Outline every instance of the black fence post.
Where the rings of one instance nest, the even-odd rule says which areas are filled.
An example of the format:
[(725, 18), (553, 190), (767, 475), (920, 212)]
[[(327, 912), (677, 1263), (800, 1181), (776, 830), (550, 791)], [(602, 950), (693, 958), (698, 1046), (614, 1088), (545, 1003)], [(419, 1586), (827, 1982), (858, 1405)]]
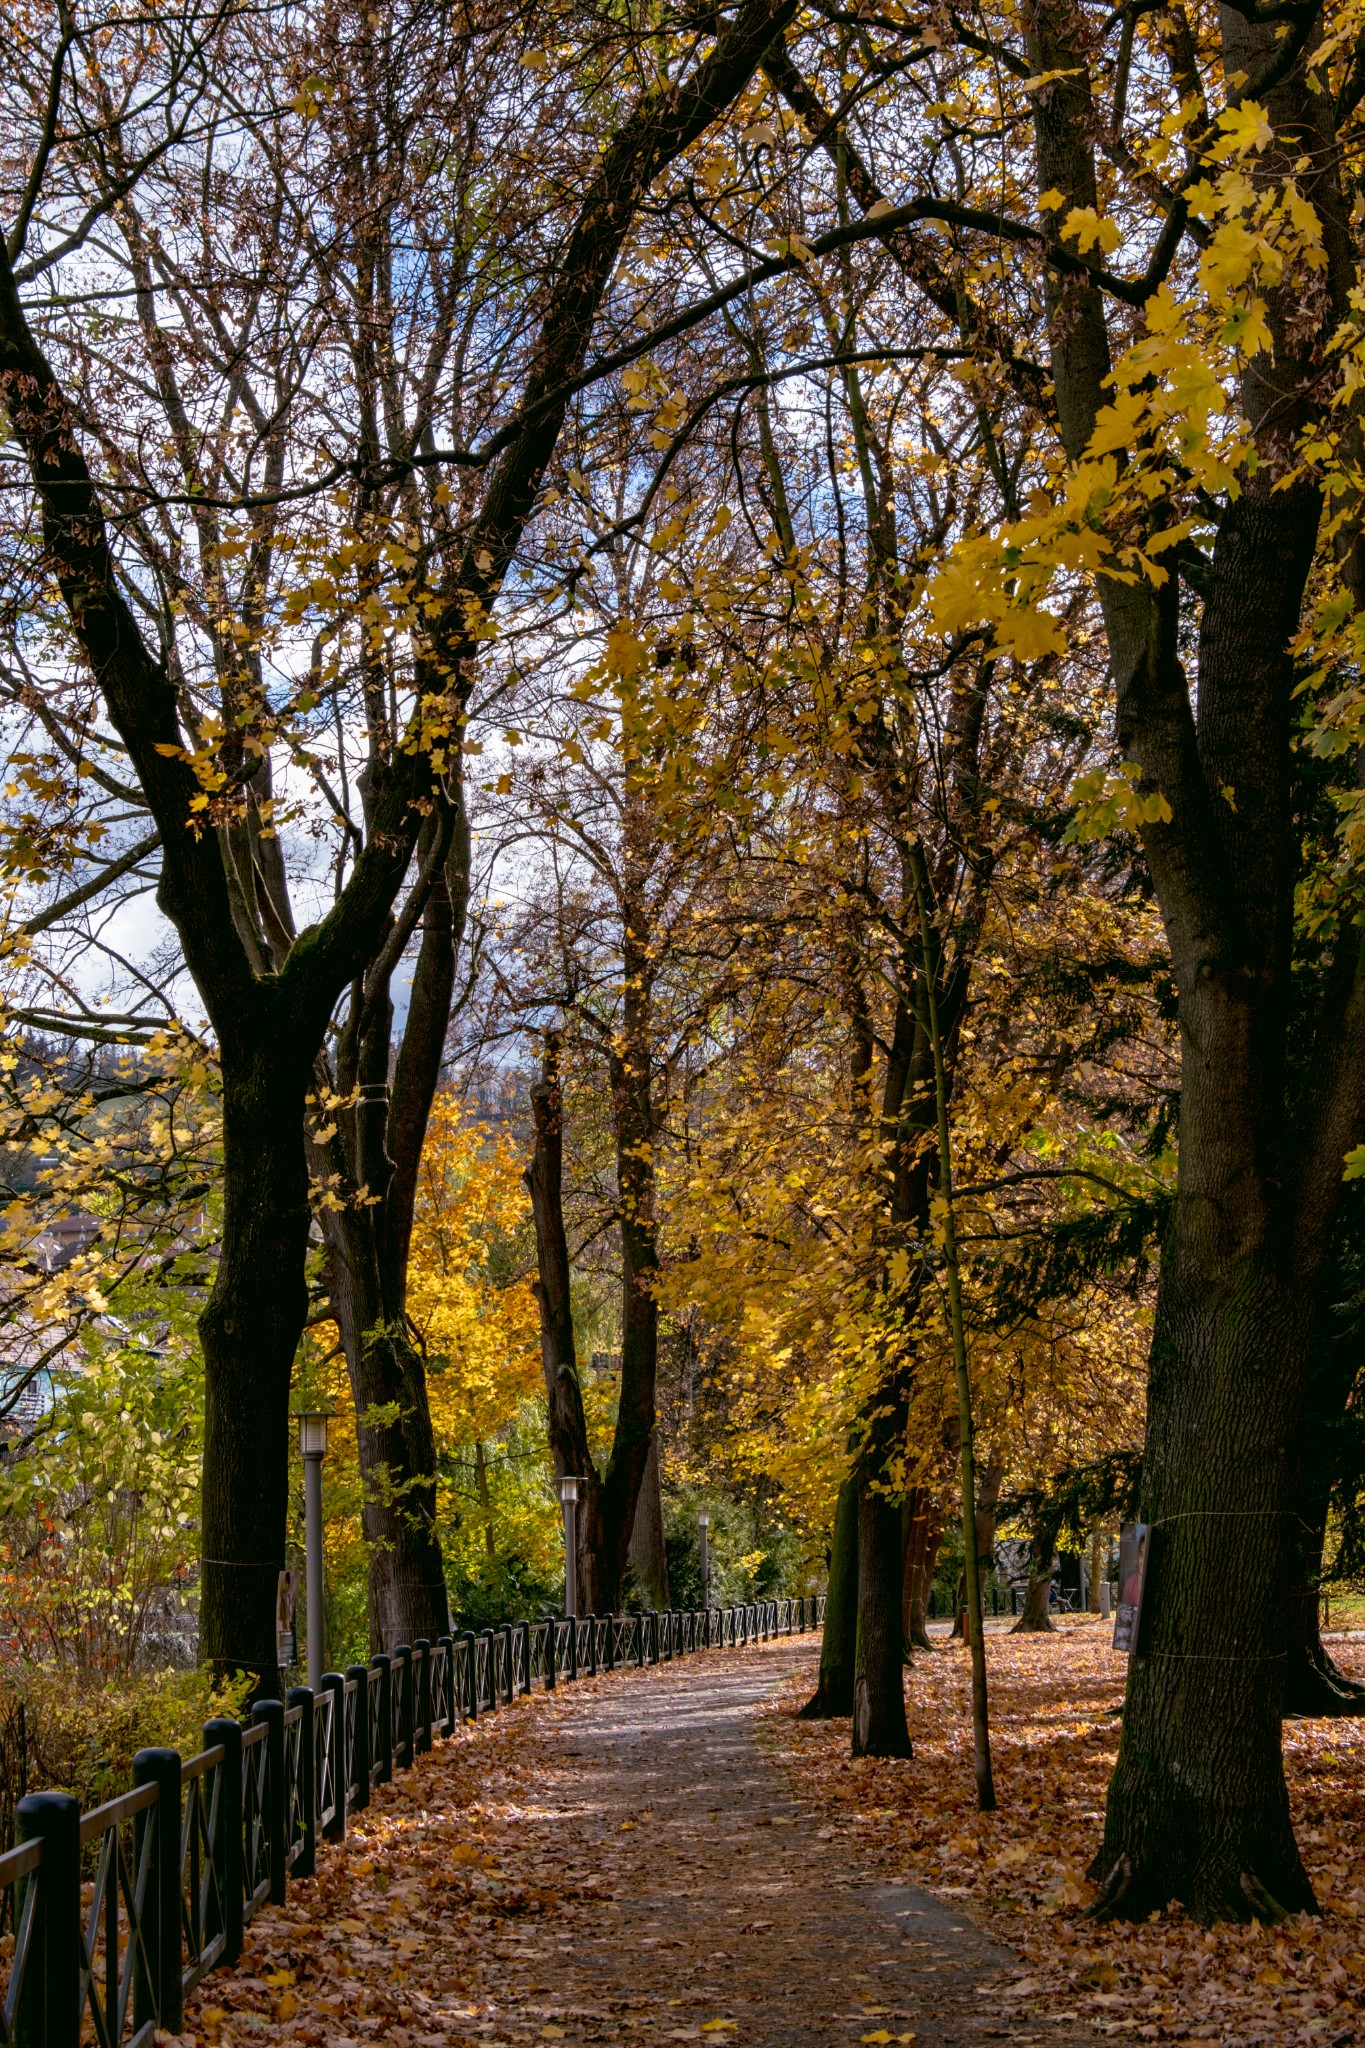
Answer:
[(467, 1719), (476, 1721), (479, 1711), (477, 1650), (478, 1637), (471, 1631), (466, 1631), (461, 1639), (465, 1648), (467, 1679), (467, 1699), (464, 1703)]
[(325, 1840), (344, 1841), (346, 1829), (348, 1762), (345, 1747), (345, 1678), (341, 1673), (329, 1672), (322, 1675), (321, 1684), (323, 1692), (331, 1696), (332, 1708), (328, 1733), (328, 1765), (334, 1794), (334, 1810), (331, 1818), (324, 1822), (322, 1832)]
[[(298, 1750), (298, 1806), (302, 1845), (291, 1867), (295, 1878), (314, 1877), (316, 1870), (317, 1810), (315, 1707), (314, 1695), (308, 1686), (290, 1688), (286, 1696), (287, 1707), (300, 1709)], [(289, 1787), (286, 1781), (286, 1822), (289, 1814)], [(286, 1840), (286, 1860), (290, 1844)]]
[(371, 1782), (369, 1731), (369, 1668), (359, 1663), (348, 1666), (345, 1675), (346, 1681), (355, 1683), (355, 1709), (349, 1767), (355, 1790), (353, 1805), (358, 1810), (369, 1805)]
[(614, 1613), (609, 1613), (606, 1617), (605, 1646), (607, 1673), (613, 1673), (616, 1667), (616, 1617)]
[(18, 1802), (15, 1819), (16, 1846), (38, 1839), (42, 1844), (41, 1866), (22, 1880), (23, 1895), (16, 1899), (15, 1924), (19, 1926), (29, 1887), (37, 1887), (28, 1964), (19, 1990), (14, 2036), (17, 2048), (78, 2048), (82, 2018), (80, 1992), (82, 1948), (79, 1827), (80, 1803), (69, 1794), (45, 1792), (28, 1795)]
[(413, 1761), (415, 1731), (413, 1653), (410, 1645), (402, 1644), (396, 1647), (392, 1657), (391, 1680), (397, 1705), (398, 1735), (393, 1747), (392, 1763), (395, 1768), (410, 1768)]
[(429, 1752), (432, 1748), (431, 1645), (429, 1639), (418, 1637), (413, 1646), (413, 1680), (414, 1702), (413, 1743), (414, 1754)]
[(521, 1636), (523, 1656), (523, 1681), (521, 1690), (524, 1697), (532, 1692), (532, 1628), (528, 1618), (518, 1624)]
[(151, 2024), (170, 2033), (180, 2033), (182, 2008), (180, 1939), (180, 1852), (181, 1758), (174, 1749), (158, 1748), (137, 1751), (132, 1762), (133, 1786), (156, 1785), (157, 1804), (138, 1813), (134, 1819), (135, 1866), (140, 1868), (148, 1830), (152, 1837), (140, 1941), (135, 1944), (134, 2023), (137, 2029)]
[(547, 1637), (545, 1652), (545, 1667), (544, 1684), (546, 1691), (555, 1689), (557, 1676), (556, 1665), (556, 1623), (552, 1614), (545, 1624)]
[(577, 1617), (569, 1617), (567, 1623), (568, 1656), (565, 1675), (571, 1681), (575, 1681), (578, 1677), (577, 1634)]
[(286, 1895), (287, 1869), (287, 1788), (285, 1772), (283, 1703), (273, 1700), (259, 1700), (252, 1707), (252, 1722), (266, 1724), (266, 1792), (262, 1816), (266, 1837), (270, 1879), (269, 1897), (272, 1903), (284, 1903)]
[(243, 1799), (242, 1726), (235, 1718), (213, 1718), (203, 1727), (204, 1748), (222, 1747), (224, 1751), (216, 1809), (210, 1799), (211, 1849), (215, 1872), (215, 1887), (211, 1890), (204, 1934), (209, 1940), (221, 1932), (224, 1939), (223, 1962), (231, 1964), (240, 1959), (243, 1940)]
[(439, 1718), (442, 1734), (447, 1737), (453, 1734), (459, 1717), (456, 1683), (457, 1676), (454, 1638), (447, 1632), (438, 1639), (438, 1646), (443, 1652), (442, 1668), (443, 1676)]
[(392, 1780), (394, 1761), (392, 1731), (392, 1658), (383, 1652), (372, 1655), (369, 1668), (380, 1673), (378, 1720), (378, 1754), (371, 1757), (372, 1769), (379, 1783)]

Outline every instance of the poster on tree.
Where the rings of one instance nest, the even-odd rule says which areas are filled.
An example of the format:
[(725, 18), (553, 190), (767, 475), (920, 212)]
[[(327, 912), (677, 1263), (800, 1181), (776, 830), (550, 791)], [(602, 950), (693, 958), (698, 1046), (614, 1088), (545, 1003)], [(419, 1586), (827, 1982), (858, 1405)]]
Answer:
[(1139, 1645), (1144, 1589), (1149, 1549), (1150, 1525), (1129, 1522), (1121, 1527), (1119, 1549), (1119, 1588), (1112, 1647), (1126, 1654), (1132, 1654)]

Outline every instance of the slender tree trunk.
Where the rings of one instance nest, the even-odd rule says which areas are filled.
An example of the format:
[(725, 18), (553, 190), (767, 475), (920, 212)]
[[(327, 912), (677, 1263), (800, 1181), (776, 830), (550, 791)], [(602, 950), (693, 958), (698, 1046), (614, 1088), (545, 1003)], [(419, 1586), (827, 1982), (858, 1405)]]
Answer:
[(267, 1059), (223, 1059), (224, 1234), (214, 1284), (199, 1324), (205, 1364), (206, 1400), (202, 1501), (201, 1653), (219, 1675), (238, 1669), (252, 1674), (259, 1695), (278, 1694), (274, 1591), (285, 1560), (291, 1371), (307, 1310), (304, 1264), (310, 1220), (302, 1125), (307, 1078), (273, 1051)]
[(577, 1510), (577, 1597), (579, 1613), (612, 1612), (616, 1601), (605, 1597), (601, 1573), (602, 1545), (600, 1479), (590, 1451), (577, 1362), (571, 1298), (571, 1272), (563, 1208), (563, 1129), (558, 1034), (547, 1033), (541, 1079), (532, 1087), (533, 1154), (525, 1177), (530, 1191), (537, 1248), (537, 1292), (551, 1454), (556, 1477), (578, 1476), (582, 1482)]
[[(983, 1575), (993, 1566), (999, 1496), (1006, 1468), (998, 1452), (992, 1452), (982, 1474), (977, 1491), (975, 1518), (978, 1571)], [(966, 1571), (960, 1575), (952, 1637), (956, 1640), (964, 1640), (967, 1634)]]
[(855, 1652), (852, 1751), (855, 1756), (908, 1757), (912, 1752), (905, 1711), (901, 1617), (902, 1555), (900, 1504), (875, 1483), (875, 1477), (864, 1469), (859, 1478), (857, 1508), (858, 1603)]
[(486, 1458), (482, 1441), (476, 1439), (474, 1447), (476, 1488), (483, 1520), (486, 1555), (491, 1559), (496, 1559), (496, 1542), (493, 1521), (493, 1512), (488, 1479)]
[(854, 1697), (854, 1662), (858, 1607), (858, 1491), (855, 1477), (845, 1478), (837, 1497), (831, 1543), (818, 1687), (814, 1696), (801, 1710), (800, 1719), (846, 1718), (852, 1714)]
[(657, 1425), (651, 1440), (640, 1488), (630, 1543), (629, 1560), (636, 1584), (652, 1609), (662, 1612), (670, 1606), (667, 1562), (664, 1534), (660, 1467), (659, 1434)]
[(907, 1501), (909, 1526), (907, 1538), (903, 1586), (902, 1634), (908, 1649), (932, 1650), (934, 1646), (928, 1634), (928, 1603), (944, 1529), (944, 1514), (941, 1500), (926, 1489), (913, 1487)]
[(1327, 1488), (1323, 1485), (1311, 1485), (1305, 1488), (1304, 1525), (1300, 1532), (1300, 1569), (1290, 1594), (1287, 1665), (1284, 1704), (1284, 1714), (1306, 1717), (1359, 1716), (1365, 1714), (1365, 1687), (1340, 1670), (1323, 1642), (1321, 1632), (1321, 1571), (1326, 1528)]

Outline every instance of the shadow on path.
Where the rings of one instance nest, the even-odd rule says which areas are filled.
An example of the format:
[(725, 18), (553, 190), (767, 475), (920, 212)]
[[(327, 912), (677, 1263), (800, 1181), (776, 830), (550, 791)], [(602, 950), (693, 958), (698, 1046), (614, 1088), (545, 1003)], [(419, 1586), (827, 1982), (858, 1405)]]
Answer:
[[(1051, 2025), (999, 2018), (998, 2000), (977, 1994), (991, 1978), (993, 1991), (1020, 1969), (1016, 1958), (946, 1903), (910, 1886), (861, 1881), (819, 1829), (759, 1740), (757, 1708), (796, 1666), (814, 1668), (819, 1646), (780, 1641), (745, 1653), (697, 1659), (651, 1674), (652, 1683), (599, 1686), (560, 1722), (562, 1773), (541, 1794), (541, 1811), (561, 1799), (579, 1815), (589, 1811), (623, 1838), (613, 1858), (615, 1892), (563, 1950), (562, 1981), (579, 2007), (596, 1992), (632, 1993), (677, 2015), (675, 2038), (696, 2038), (709, 2019), (734, 2021), (734, 2040), (761, 2048), (820, 2048), (911, 2035), (921, 2048), (964, 2048), (979, 2042), (1074, 2042), (1094, 2037)], [(580, 1882), (591, 1878), (593, 1858), (570, 1852), (567, 1860)], [(699, 2038), (725, 2040), (730, 2030), (714, 2029)]]

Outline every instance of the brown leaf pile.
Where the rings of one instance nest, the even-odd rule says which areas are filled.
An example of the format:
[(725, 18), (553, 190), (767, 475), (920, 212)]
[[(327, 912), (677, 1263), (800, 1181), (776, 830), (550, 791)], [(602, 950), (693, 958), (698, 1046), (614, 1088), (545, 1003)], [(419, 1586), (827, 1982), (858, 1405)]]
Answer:
[[(914, 1759), (891, 1763), (848, 1757), (848, 1723), (807, 1724), (793, 1719), (801, 1689), (788, 1687), (767, 1726), (807, 1799), (824, 1809), (824, 1824), (870, 1876), (898, 1876), (957, 1900), (1026, 1959), (1018, 1980), (997, 1989), (1002, 2016), (1084, 2021), (1114, 2037), (1256, 2046), (1342, 2048), (1365, 2037), (1365, 1720), (1292, 1721), (1285, 1728), (1285, 1755), (1298, 1839), (1323, 1912), (1319, 1920), (1300, 1915), (1278, 1927), (1222, 1927), (1207, 1933), (1175, 1908), (1140, 1925), (1091, 1925), (1079, 1916), (1093, 1894), (1084, 1873), (1101, 1835), (1105, 1789), (1116, 1751), (1126, 1661), (1109, 1647), (1111, 1624), (1078, 1620), (1044, 1636), (988, 1635), (993, 1754), (999, 1811), (982, 1816), (975, 1804), (967, 1655), (960, 1645), (916, 1657), (907, 1687)], [(1365, 1677), (1365, 1645), (1333, 1644), (1341, 1668)]]

